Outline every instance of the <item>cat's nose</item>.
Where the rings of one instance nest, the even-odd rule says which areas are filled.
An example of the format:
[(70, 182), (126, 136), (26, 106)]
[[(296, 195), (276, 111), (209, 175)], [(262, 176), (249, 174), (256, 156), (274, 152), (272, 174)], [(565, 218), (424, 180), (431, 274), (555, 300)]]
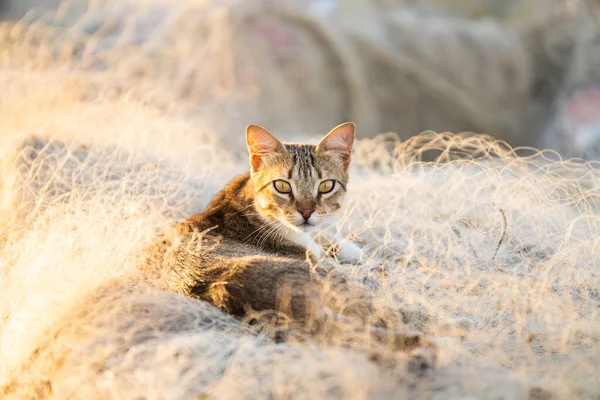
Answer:
[(315, 210), (305, 209), (299, 209), (298, 212), (302, 215), (305, 220), (308, 220), (314, 211)]

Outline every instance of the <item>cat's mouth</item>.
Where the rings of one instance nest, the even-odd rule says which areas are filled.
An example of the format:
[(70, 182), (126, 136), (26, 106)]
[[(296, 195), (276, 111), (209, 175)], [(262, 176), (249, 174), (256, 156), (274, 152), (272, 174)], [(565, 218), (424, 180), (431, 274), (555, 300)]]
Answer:
[(312, 230), (316, 227), (316, 224), (306, 221), (296, 225), (299, 230), (301, 231), (308, 232)]
[(293, 222), (289, 221), (285, 221), (284, 224), (291, 228), (293, 230), (300, 232), (305, 232), (309, 231), (314, 228), (315, 228), (316, 225), (307, 221), (304, 221), (300, 223), (295, 221)]

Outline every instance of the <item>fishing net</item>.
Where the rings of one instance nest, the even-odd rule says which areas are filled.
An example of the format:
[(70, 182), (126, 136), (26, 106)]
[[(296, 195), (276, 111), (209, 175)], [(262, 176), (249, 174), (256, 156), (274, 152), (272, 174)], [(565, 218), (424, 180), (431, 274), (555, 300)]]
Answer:
[[(272, 87), (259, 71), (244, 77), (240, 65), (260, 58), (269, 47), (237, 48), (235, 44), (266, 33), (270, 40), (292, 40), (270, 30), (284, 20), (285, 29), (308, 25), (317, 32), (323, 27), (291, 7), (270, 13), (265, 22), (254, 19), (255, 6), (245, 9), (234, 3), (190, 4), (169, 9), (99, 8), (71, 20), (69, 14), (1, 26), (0, 158), (0, 393), (7, 397), (96, 398), (285, 398), (382, 398), (387, 397), (476, 398), (591, 398), (598, 393), (600, 275), (600, 165), (596, 162), (562, 159), (556, 152), (514, 147), (485, 135), (425, 132), (408, 140), (402, 131), (362, 138), (355, 145), (347, 203), (336, 229), (365, 248), (366, 262), (358, 266), (333, 264), (333, 268), (370, 293), (381, 309), (392, 310), (435, 346), (436, 362), (430, 370), (413, 369), (408, 352), (391, 352), (383, 363), (372, 360), (369, 351), (376, 343), (348, 346), (358, 333), (341, 329), (326, 340), (275, 342), (207, 304), (172, 293), (151, 289), (132, 280), (149, 242), (175, 222), (200, 211), (232, 177), (248, 169), (242, 127), (249, 122), (263, 123), (284, 139), (313, 140), (344, 117), (360, 119), (375, 132), (384, 129), (367, 117), (381, 104), (376, 100), (364, 114), (355, 101), (328, 86), (358, 91), (351, 67), (336, 78), (323, 72), (310, 81), (289, 81), (272, 70)], [(497, 98), (457, 77), (453, 84), (461, 88), (491, 108), (499, 98), (514, 100), (527, 76), (519, 64), (490, 62), (490, 68), (506, 68), (515, 78), (515, 92), (498, 87)], [(256, 105), (285, 109), (297, 100), (297, 86), (327, 96), (317, 105), (309, 95), (303, 107), (287, 109), (288, 120), (300, 123), (294, 130), (287, 119)], [(341, 52), (334, 61), (317, 50), (313, 65), (303, 58), (289, 68), (316, 68), (345, 59)], [(478, 39), (473, 46), (485, 55), (499, 28), (489, 28), (490, 41)], [(440, 32), (469, 31), (453, 21)], [(381, 100), (406, 85), (389, 85)], [(251, 26), (247, 37), (234, 34), (239, 26)], [(447, 60), (454, 74), (461, 70), (458, 60)], [(337, 40), (329, 32), (312, 40)], [(415, 46), (415, 60), (428, 49)], [(263, 95), (278, 99), (265, 105)], [(448, 107), (464, 107), (460, 100)], [(415, 18), (412, 13), (393, 18)]]

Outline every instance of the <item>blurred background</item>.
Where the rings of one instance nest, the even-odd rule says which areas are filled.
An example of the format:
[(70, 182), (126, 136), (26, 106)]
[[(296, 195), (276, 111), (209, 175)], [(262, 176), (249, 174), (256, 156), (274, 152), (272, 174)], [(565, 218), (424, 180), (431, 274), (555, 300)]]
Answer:
[(356, 121), (360, 137), (371, 137), (384, 132), (395, 132), (402, 140), (426, 130), (488, 134), (515, 146), (556, 149), (565, 157), (600, 158), (600, 0), (323, 0), (189, 1), (173, 2), (142, 0), (100, 1), (0, 0), (0, 10), (3, 21), (2, 50), (13, 66), (20, 61), (29, 68), (49, 70), (60, 68), (95, 74), (79, 89), (82, 102), (114, 95), (138, 96), (165, 110), (209, 121), (224, 141), (244, 146), (238, 138), (247, 123), (259, 123), (287, 140), (306, 135), (321, 135), (342, 121)]

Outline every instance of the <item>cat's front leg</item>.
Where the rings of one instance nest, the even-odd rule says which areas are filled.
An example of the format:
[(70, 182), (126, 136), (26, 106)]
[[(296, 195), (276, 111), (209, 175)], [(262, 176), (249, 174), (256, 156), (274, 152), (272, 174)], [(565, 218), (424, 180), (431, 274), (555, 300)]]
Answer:
[(337, 256), (338, 260), (343, 263), (363, 263), (363, 250), (357, 245), (351, 241), (345, 239), (338, 235), (334, 236), (334, 241), (339, 250)]
[(309, 254), (311, 258), (314, 262), (320, 261), (323, 257), (322, 252), (319, 246), (312, 238), (308, 233), (290, 231), (287, 236), (289, 240), (303, 248), (308, 250)]
[(312, 262), (317, 262), (321, 260), (323, 257), (322, 252), (320, 248), (316, 242), (312, 241), (311, 242), (308, 247), (308, 250), (310, 254)]

